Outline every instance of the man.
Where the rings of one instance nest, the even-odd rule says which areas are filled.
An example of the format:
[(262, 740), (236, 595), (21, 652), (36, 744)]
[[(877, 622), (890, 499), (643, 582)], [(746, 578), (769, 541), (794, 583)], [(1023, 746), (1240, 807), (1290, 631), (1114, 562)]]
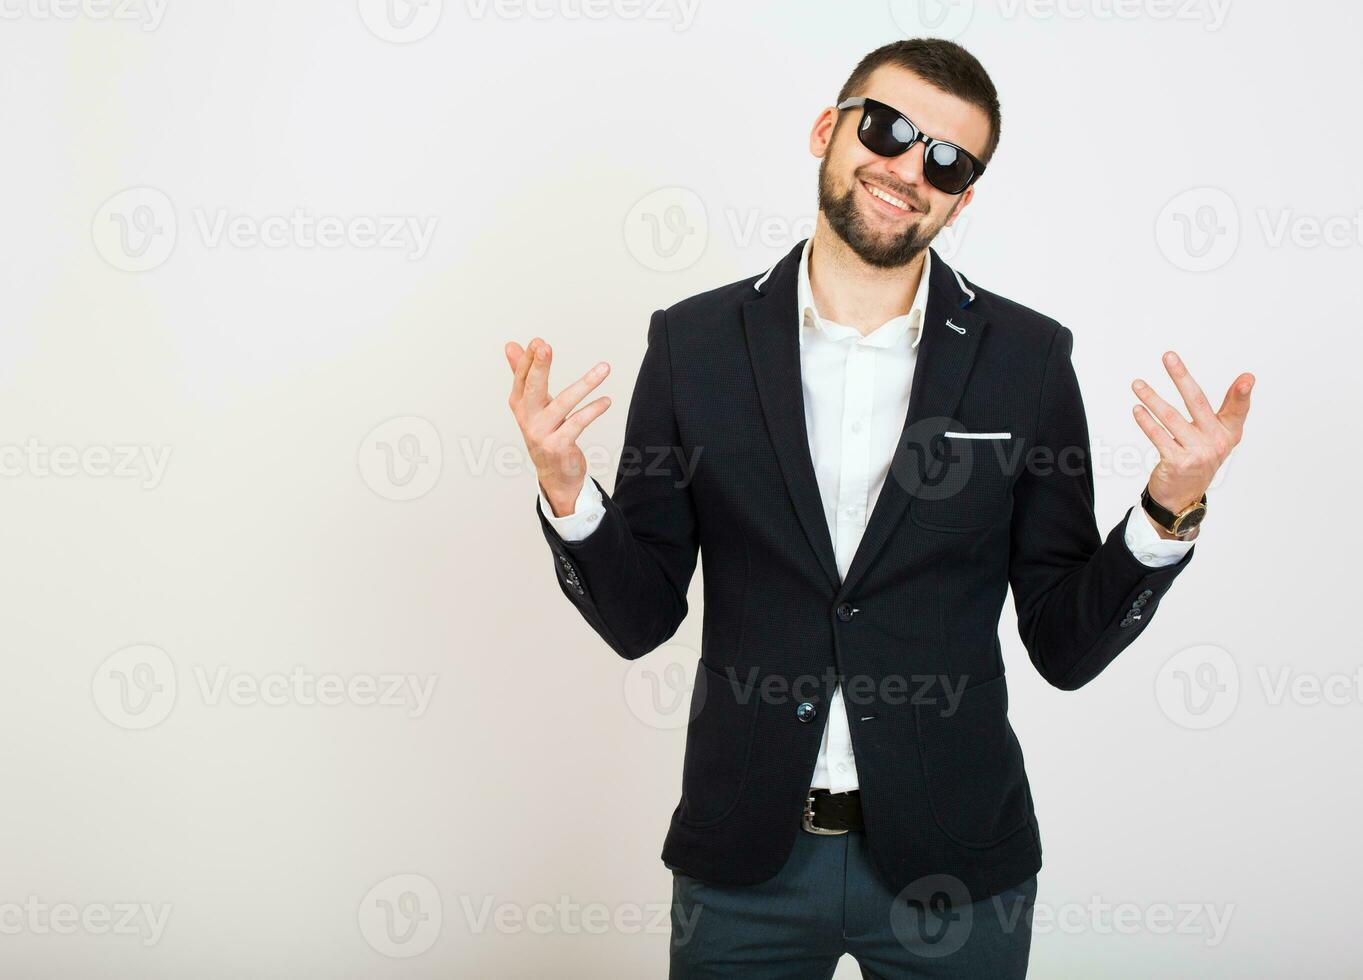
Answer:
[(816, 232), (763, 274), (690, 298), (652, 316), (612, 495), (587, 474), (577, 438), (610, 404), (606, 397), (575, 408), (609, 373), (604, 362), (551, 400), (548, 344), (506, 345), (514, 379), (510, 403), (539, 473), (538, 515), (565, 595), (617, 654), (633, 660), (668, 640), (681, 623), (699, 550), (705, 550), (704, 628), (681, 788), (661, 857), (674, 874), (673, 977), (830, 977), (841, 954), (852, 953), (866, 976), (1024, 977), (1041, 847), (1020, 746), (1010, 726), (997, 626), (1007, 588), (1012, 588), (1021, 637), (1037, 670), (1056, 687), (1072, 691), (1091, 680), (1144, 630), (1174, 579), (1190, 562), (1211, 479), (1241, 436), (1254, 376), (1241, 374), (1216, 412), (1172, 351), (1164, 363), (1192, 415), (1190, 420), (1137, 380), (1135, 420), (1161, 453), (1143, 495), (1104, 539), (1097, 529), (1087, 424), (1065, 326), (969, 282), (927, 246), (966, 209), (1000, 138), (999, 99), (982, 65), (959, 45), (922, 38), (888, 45), (866, 56), (812, 129), (810, 151), (821, 160)]

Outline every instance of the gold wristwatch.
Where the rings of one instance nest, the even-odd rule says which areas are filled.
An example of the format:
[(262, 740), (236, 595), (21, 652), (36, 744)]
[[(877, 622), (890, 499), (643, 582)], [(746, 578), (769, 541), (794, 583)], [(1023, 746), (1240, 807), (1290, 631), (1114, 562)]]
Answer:
[(1158, 525), (1181, 540), (1192, 534), (1204, 518), (1207, 510), (1206, 503), (1207, 498), (1205, 492), (1199, 501), (1194, 502), (1176, 514), (1152, 499), (1148, 486), (1142, 490), (1141, 501), (1142, 507), (1155, 521)]

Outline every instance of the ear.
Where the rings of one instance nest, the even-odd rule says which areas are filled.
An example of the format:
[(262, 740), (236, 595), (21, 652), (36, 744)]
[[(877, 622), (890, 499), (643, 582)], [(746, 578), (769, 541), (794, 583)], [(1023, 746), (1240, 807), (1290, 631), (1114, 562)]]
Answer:
[(809, 148), (812, 156), (822, 159), (826, 154), (831, 143), (834, 130), (839, 118), (839, 112), (836, 108), (830, 107), (822, 111), (816, 119), (811, 132)]
[(960, 197), (953, 209), (951, 214), (945, 223), (945, 226), (949, 227), (953, 225), (957, 218), (973, 199), (974, 193), (974, 185), (972, 184)]

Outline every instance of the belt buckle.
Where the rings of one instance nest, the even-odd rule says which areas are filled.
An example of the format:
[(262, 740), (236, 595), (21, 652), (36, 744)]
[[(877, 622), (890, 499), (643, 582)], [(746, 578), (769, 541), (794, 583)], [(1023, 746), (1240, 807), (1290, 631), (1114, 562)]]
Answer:
[(843, 835), (848, 833), (848, 829), (836, 829), (824, 828), (813, 823), (814, 816), (813, 809), (814, 796), (811, 794), (806, 797), (805, 805), (802, 815), (802, 825), (805, 830), (811, 833), (821, 835)]

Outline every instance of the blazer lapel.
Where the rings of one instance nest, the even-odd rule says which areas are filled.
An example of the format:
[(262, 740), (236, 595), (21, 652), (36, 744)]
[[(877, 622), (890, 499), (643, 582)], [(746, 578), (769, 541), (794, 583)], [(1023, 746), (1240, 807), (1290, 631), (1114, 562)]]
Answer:
[(841, 580), (813, 465), (805, 415), (798, 339), (797, 282), (803, 240), (759, 282), (760, 294), (743, 304), (744, 324), (756, 385), (767, 426), (795, 512), (813, 551), (834, 589)]
[(840, 590), (843, 595), (853, 589), (889, 539), (903, 517), (911, 498), (912, 482), (903, 477), (927, 455), (934, 442), (955, 424), (951, 418), (958, 405), (988, 321), (966, 308), (974, 296), (963, 291), (952, 271), (933, 249), (927, 304), (904, 428), (893, 455), (889, 471)]
[(987, 321), (967, 308), (974, 296), (963, 291), (954, 274), (934, 250), (927, 305), (906, 417), (887, 475), (845, 579), (841, 580), (812, 460), (804, 408), (798, 336), (797, 283), (802, 241), (758, 282), (758, 296), (744, 303), (744, 325), (759, 398), (792, 504), (811, 547), (829, 581), (843, 595), (856, 586), (903, 518), (911, 497), (902, 475), (926, 456), (935, 441), (954, 424), (951, 417), (959, 403)]

